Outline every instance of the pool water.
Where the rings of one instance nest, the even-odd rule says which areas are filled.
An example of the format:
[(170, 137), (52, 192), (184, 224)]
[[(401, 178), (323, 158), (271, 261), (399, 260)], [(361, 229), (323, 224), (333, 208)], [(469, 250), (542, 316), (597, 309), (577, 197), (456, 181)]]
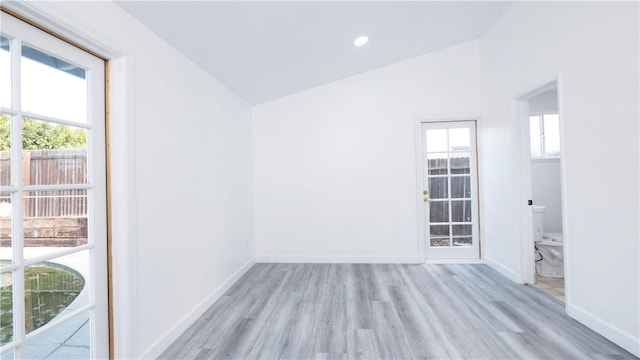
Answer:
[[(72, 303), (81, 292), (85, 285), (85, 281), (81, 274), (69, 267), (49, 262), (44, 262), (25, 267), (25, 329), (28, 333), (48, 323)], [(13, 280), (6, 272), (0, 280), (0, 345), (4, 344), (13, 340)], [(10, 263), (3, 259), (0, 264), (4, 265)]]

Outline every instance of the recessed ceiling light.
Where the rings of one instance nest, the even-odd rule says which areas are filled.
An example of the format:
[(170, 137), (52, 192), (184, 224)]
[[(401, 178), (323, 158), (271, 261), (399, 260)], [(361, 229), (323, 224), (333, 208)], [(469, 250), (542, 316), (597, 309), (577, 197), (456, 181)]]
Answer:
[(354, 45), (359, 47), (365, 45), (368, 41), (368, 37), (366, 36), (360, 36), (354, 40)]

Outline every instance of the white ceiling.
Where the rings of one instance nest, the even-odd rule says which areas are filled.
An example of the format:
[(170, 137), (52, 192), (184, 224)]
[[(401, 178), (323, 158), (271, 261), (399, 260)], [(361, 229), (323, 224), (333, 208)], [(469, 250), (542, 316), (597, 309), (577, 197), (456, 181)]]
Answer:
[[(164, 1), (129, 1), (117, 3), (124, 9), (252, 105), (287, 95), (462, 42), (478, 38), (494, 19), (508, 6), (508, 2), (471, 1), (467, 2), (339, 2), (270, 2)], [(369, 43), (359, 49), (353, 45), (354, 39), (363, 33), (369, 37)]]

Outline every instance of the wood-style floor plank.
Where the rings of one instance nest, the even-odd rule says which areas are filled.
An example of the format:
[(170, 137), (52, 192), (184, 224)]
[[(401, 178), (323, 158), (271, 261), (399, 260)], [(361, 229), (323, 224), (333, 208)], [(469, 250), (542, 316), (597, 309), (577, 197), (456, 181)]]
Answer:
[(636, 359), (633, 355), (565, 315), (561, 303), (549, 296), (529, 287), (513, 283), (485, 265), (426, 265), (296, 264), (256, 264), (220, 299), (161, 355), (162, 359)]

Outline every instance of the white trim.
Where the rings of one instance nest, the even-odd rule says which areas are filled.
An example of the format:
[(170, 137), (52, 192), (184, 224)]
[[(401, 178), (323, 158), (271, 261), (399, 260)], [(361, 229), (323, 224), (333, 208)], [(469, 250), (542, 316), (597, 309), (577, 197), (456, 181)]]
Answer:
[(444, 259), (428, 260), (428, 259), (424, 261), (424, 264), (432, 265), (435, 264), (485, 264), (485, 261), (480, 259)]
[(531, 162), (534, 163), (553, 163), (560, 162), (560, 158), (559, 157), (555, 157), (551, 158), (552, 157), (548, 157), (546, 158), (531, 158)]
[[(11, 83), (12, 104), (12, 108), (18, 110), (11, 118), (11, 139), (13, 144), (22, 144), (22, 123), (23, 119), (19, 111), (22, 109), (21, 100), (21, 48), (19, 48), (20, 41), (14, 38), (11, 43), (12, 85)], [(24, 216), (18, 216), (11, 219), (12, 225), (12, 234), (16, 234), (16, 237), (12, 235), (13, 257), (14, 263), (17, 267), (13, 279), (14, 296), (17, 288), (19, 296), (24, 288), (24, 245), (23, 226)], [(16, 214), (24, 214), (23, 193), (19, 190), (23, 180), (22, 162), (17, 160), (22, 158), (22, 146), (12, 146), (11, 152), (12, 184), (18, 191), (11, 193), (11, 203)], [(13, 340), (18, 344), (14, 353), (14, 357), (24, 357), (25, 318), (21, 316), (13, 317), (14, 334), (13, 332)], [(25, 306), (24, 302), (20, 301), (13, 304), (13, 309), (14, 313), (21, 314), (25, 313)]]
[(532, 211), (531, 207), (526, 205), (527, 199), (532, 199), (531, 169), (530, 156), (528, 117), (528, 101), (524, 98), (518, 98), (513, 100), (513, 118), (515, 123), (512, 130), (513, 144), (513, 165), (515, 172), (515, 176), (514, 199), (516, 212), (518, 215), (516, 225), (516, 231), (518, 235), (517, 246), (517, 273), (522, 282), (531, 284), (535, 284), (535, 261), (533, 247), (533, 234)]
[(117, 51), (120, 47), (109, 41), (104, 34), (98, 34), (86, 31), (93, 28), (81, 18), (73, 14), (61, 10), (55, 6), (54, 2), (30, 1), (3, 1), (3, 6), (8, 9), (27, 18), (32, 21), (90, 50), (107, 58), (115, 58), (123, 55), (123, 52)]
[(562, 73), (559, 73), (556, 81), (557, 100), (560, 130), (560, 182), (562, 218), (563, 236), (563, 255), (565, 294), (565, 312), (567, 305), (571, 300), (571, 290), (569, 286), (571, 279), (569, 274), (571, 254), (570, 248), (572, 243), (569, 227), (569, 208), (565, 189), (567, 189), (566, 177), (567, 171), (566, 166), (567, 166), (565, 154), (567, 153), (567, 145), (565, 128), (564, 113), (562, 105), (563, 99), (564, 81), (562, 77)]
[(441, 116), (433, 115), (415, 115), (414, 118), (418, 125), (422, 123), (441, 122), (450, 122), (469, 121), (474, 120), (479, 122), (480, 116), (478, 115), (470, 114), (464, 115), (466, 114), (461, 114), (457, 115), (445, 115)]
[(423, 120), (417, 119), (415, 125), (416, 173), (416, 191), (417, 217), (417, 228), (418, 254), (422, 259), (426, 259), (425, 226), (425, 217), (424, 204), (422, 199), (423, 194), (422, 190), (424, 181), (423, 172), (424, 172), (423, 155), (424, 151), (422, 137), (422, 126)]
[(256, 263), (255, 258), (252, 258), (235, 272), (226, 280), (203, 301), (179, 320), (175, 326), (167, 331), (162, 335), (150, 346), (144, 352), (139, 359), (155, 359), (159, 356), (181, 335), (220, 298)]
[(484, 263), (504, 276), (516, 283), (520, 284), (524, 284), (524, 282), (520, 275), (516, 272), (504, 265), (491, 258), (484, 256)]
[(569, 316), (587, 326), (606, 338), (610, 340), (640, 358), (640, 340), (635, 336), (618, 328), (610, 323), (596, 316), (584, 309), (570, 303), (566, 303), (566, 311)]
[(130, 55), (109, 62), (110, 80), (111, 119), (110, 124), (111, 184), (111, 207), (119, 211), (112, 211), (112, 266), (113, 310), (114, 358), (135, 358), (139, 354), (138, 288), (137, 243), (136, 163), (135, 137), (136, 131), (134, 97), (134, 56)]
[(256, 257), (256, 263), (324, 263), (328, 264), (332, 263), (341, 264), (345, 263), (364, 264), (424, 264), (424, 258), (420, 257), (387, 257), (365, 256), (290, 256), (268, 255), (261, 255)]
[(481, 137), (482, 122), (479, 116), (476, 120), (476, 155), (477, 167), (476, 171), (477, 191), (477, 201), (478, 205), (477, 214), (477, 222), (479, 238), (479, 242), (480, 260), (484, 261), (485, 248), (486, 246), (484, 241), (485, 237), (484, 228), (482, 225), (482, 218), (483, 200), (484, 196), (483, 194), (484, 188), (480, 185), (482, 185), (483, 156), (482, 150), (482, 135)]

